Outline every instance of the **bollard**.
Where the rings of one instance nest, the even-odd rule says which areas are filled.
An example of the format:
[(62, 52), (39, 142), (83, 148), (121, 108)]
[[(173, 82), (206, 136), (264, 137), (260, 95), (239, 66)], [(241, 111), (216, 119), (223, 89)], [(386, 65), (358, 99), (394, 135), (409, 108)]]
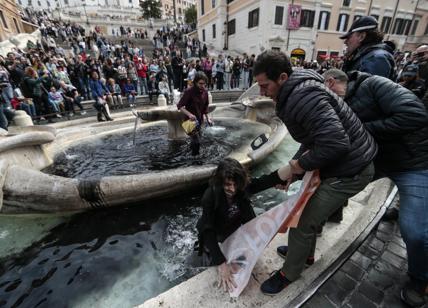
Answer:
[(32, 126), (34, 125), (32, 120), (31, 118), (25, 111), (21, 110), (16, 110), (14, 114), (13, 121), (15, 125), (19, 127)]
[(167, 106), (167, 104), (165, 96), (163, 94), (159, 94), (157, 100), (158, 106), (165, 107), (163, 106)]

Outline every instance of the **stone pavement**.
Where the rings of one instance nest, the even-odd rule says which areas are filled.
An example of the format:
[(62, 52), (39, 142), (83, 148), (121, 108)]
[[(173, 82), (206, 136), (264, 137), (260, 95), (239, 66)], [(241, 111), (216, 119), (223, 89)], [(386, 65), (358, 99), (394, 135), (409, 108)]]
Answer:
[(397, 221), (389, 222), (381, 221), (378, 226), (371, 233), (358, 249), (340, 268), (337, 272), (326, 281), (310, 300), (302, 306), (306, 308), (348, 307), (361, 307), (366, 308), (385, 307), (389, 308), (400, 307), (407, 307), (400, 299), (400, 288), (407, 280), (406, 269), (407, 271), (406, 251), (404, 242), (401, 238), (398, 223)]

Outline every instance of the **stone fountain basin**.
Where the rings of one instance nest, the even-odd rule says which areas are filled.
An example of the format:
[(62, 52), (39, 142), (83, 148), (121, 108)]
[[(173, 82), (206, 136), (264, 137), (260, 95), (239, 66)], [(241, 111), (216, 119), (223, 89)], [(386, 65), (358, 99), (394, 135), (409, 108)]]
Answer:
[[(123, 176), (107, 176), (94, 179), (69, 178), (47, 174), (39, 171), (52, 164), (57, 154), (73, 146), (101, 138), (108, 135), (128, 133), (134, 129), (134, 118), (127, 116), (122, 119), (106, 124), (91, 123), (90, 125), (72, 126), (57, 130), (56, 136), (50, 132), (37, 132), (41, 134), (51, 134), (51, 140), (45, 136), (38, 152), (43, 160), (33, 158), (37, 163), (25, 164), (9, 159), (3, 159), (4, 153), (0, 153), (0, 174), (2, 178), (0, 183), (3, 188), (3, 202), (0, 208), (0, 213), (53, 212), (76, 211), (122, 205), (181, 192), (196, 186), (205, 184), (215, 168), (215, 165), (207, 165), (187, 167), (150, 173), (134, 174)], [(280, 143), (288, 132), (279, 119), (270, 115), (265, 118), (252, 116), (255, 121), (245, 119), (243, 115), (237, 119), (234, 114), (224, 109), (231, 108), (242, 114), (242, 104), (233, 106), (219, 108), (216, 119), (222, 121), (249, 123), (258, 129), (270, 135), (268, 142), (254, 151), (250, 146), (251, 139), (242, 146), (233, 150), (228, 156), (236, 159), (244, 165), (249, 166), (258, 163), (272, 152)], [(141, 124), (140, 130), (155, 125), (167, 125), (166, 121), (155, 121)], [(7, 152), (25, 151), (22, 146), (11, 147)], [(225, 114), (233, 114), (234, 117), (220, 117)], [(24, 138), (20, 134), (8, 138)], [(25, 149), (29, 146), (27, 136)]]

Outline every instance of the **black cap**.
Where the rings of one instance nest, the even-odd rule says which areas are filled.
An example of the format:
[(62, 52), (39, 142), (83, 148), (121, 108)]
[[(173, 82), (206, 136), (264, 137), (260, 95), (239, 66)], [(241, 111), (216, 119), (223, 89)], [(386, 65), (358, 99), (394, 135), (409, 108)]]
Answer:
[(370, 16), (363, 16), (358, 19), (354, 21), (347, 33), (341, 36), (340, 35), (340, 39), (345, 39), (355, 32), (367, 31), (368, 30), (373, 30), (377, 28), (378, 24), (377, 20), (374, 17)]

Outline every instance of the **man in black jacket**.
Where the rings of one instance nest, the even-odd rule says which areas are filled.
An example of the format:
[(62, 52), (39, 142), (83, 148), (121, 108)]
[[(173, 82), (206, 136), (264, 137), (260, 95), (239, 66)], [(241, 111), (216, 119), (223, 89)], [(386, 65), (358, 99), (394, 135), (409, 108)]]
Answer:
[(261, 94), (272, 98), (277, 103), (276, 112), (287, 127), (292, 137), (302, 145), (288, 165), (277, 170), (281, 179), (291, 181), (305, 172), (317, 169), (320, 171), (321, 184), (309, 201), (303, 212), (297, 228), (290, 228), (288, 246), (279, 246), (278, 253), (282, 256), (287, 256), (283, 267), (261, 285), (262, 292), (266, 294), (276, 294), (299, 277), (306, 263), (313, 262), (316, 240), (316, 229), (349, 198), (361, 191), (372, 179), (374, 172), (372, 161), (378, 150), (374, 140), (364, 128), (361, 122), (343, 100), (324, 86), (322, 76), (311, 70), (292, 71), (289, 59), (283, 52), (268, 51), (258, 57), (254, 67), (254, 74), (259, 84)]
[(422, 102), (410, 91), (385, 78), (355, 71), (348, 75), (339, 70), (333, 69), (324, 73), (326, 85), (338, 94), (346, 93), (345, 100), (362, 121), (367, 129), (375, 138), (379, 146), (379, 151), (375, 161), (376, 172), (380, 176), (387, 176), (393, 180), (398, 188), (400, 196), (400, 212), (399, 221), (401, 234), (406, 245), (408, 258), (408, 272), (411, 280), (401, 291), (401, 299), (414, 308), (421, 306), (425, 303), (424, 295), (428, 295), (428, 149), (428, 113)]

